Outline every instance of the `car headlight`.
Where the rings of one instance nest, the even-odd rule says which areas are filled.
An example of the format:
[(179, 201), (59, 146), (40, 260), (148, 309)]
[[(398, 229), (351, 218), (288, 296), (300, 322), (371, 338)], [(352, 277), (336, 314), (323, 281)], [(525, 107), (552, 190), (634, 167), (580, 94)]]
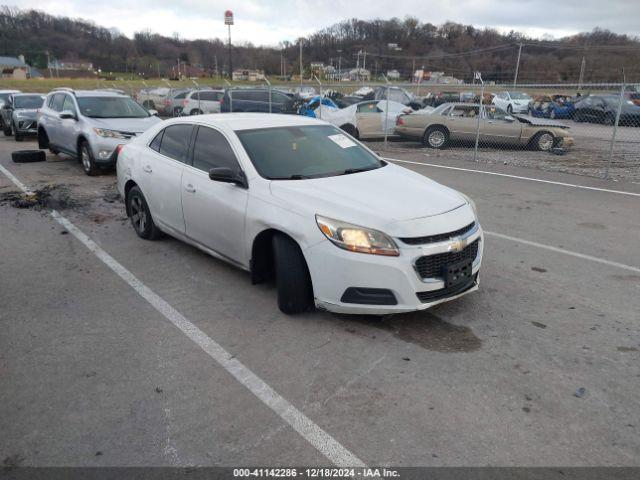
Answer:
[(471, 207), (477, 219), (478, 216), (478, 213), (476, 204), (475, 203), (471, 198), (466, 195), (462, 193), (459, 194), (468, 202), (468, 203)]
[(95, 133), (100, 136), (102, 137), (111, 138), (119, 138), (123, 139), (128, 137), (127, 136), (117, 131), (99, 128), (94, 128)]
[(358, 226), (344, 222), (316, 215), (316, 221), (319, 228), (326, 237), (335, 245), (348, 251), (378, 255), (391, 256), (399, 256), (399, 251), (393, 240), (382, 232)]

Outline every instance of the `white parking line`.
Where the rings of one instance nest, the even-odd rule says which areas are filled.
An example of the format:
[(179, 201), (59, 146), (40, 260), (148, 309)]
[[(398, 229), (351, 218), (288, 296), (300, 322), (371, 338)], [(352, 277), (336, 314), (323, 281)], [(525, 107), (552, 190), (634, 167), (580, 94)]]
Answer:
[[(51, 216), (142, 297), (183, 333), (195, 343), (252, 393), (334, 464), (341, 467), (365, 467), (362, 461), (306, 416), (221, 346), (191, 322), (111, 256), (71, 222), (57, 211), (51, 210)], [(32, 193), (27, 187), (4, 167), (0, 164), (0, 170), (18, 187), (25, 193)]]
[(551, 184), (556, 185), (574, 188), (618, 194), (632, 196), (640, 197), (640, 193), (631, 192), (580, 185), (534, 178), (487, 171), (457, 167), (413, 161), (382, 157), (385, 160), (431, 167), (455, 170), (460, 171), (490, 175), (511, 178), (528, 181)]
[(611, 261), (604, 259), (564, 249), (565, 248), (556, 247), (527, 240), (498, 233), (488, 231), (484, 230), (485, 235), (491, 236), (519, 243), (524, 244), (551, 251), (564, 254), (602, 264), (627, 270), (634, 272), (640, 273), (640, 268), (633, 266)]

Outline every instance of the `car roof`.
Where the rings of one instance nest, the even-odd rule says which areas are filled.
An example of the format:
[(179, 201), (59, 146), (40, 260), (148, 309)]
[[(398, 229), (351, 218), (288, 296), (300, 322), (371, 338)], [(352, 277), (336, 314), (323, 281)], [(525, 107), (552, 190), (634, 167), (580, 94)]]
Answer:
[(18, 90), (0, 90), (0, 94), (11, 93), (22, 93)]
[(329, 123), (324, 121), (305, 116), (297, 115), (258, 113), (225, 113), (223, 114), (217, 114), (199, 115), (195, 117), (182, 117), (170, 120), (165, 122), (173, 124), (182, 123), (196, 123), (236, 131), (266, 128), (299, 126), (330, 125)]
[(34, 92), (29, 93), (23, 92), (19, 93), (14, 93), (13, 97), (16, 98), (16, 97), (29, 96), (39, 96), (44, 98), (46, 94)]

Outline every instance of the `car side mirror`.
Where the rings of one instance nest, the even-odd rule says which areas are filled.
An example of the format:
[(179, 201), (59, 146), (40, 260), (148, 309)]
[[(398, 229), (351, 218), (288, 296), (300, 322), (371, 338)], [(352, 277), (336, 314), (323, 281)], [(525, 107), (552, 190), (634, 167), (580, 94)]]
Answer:
[(247, 189), (248, 185), (246, 179), (243, 172), (236, 172), (230, 168), (226, 167), (216, 167), (209, 170), (209, 177), (211, 180), (226, 183), (232, 183)]
[(72, 111), (68, 110), (63, 110), (65, 111), (60, 112), (59, 117), (61, 119), (70, 119), (77, 120), (76, 114)]

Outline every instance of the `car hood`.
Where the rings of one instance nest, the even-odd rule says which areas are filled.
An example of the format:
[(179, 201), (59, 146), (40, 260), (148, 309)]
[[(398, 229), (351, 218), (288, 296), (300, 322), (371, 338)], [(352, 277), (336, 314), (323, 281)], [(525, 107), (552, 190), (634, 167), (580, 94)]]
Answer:
[(459, 193), (435, 182), (419, 174), (393, 164), (389, 164), (384, 167), (375, 170), (353, 174), (305, 180), (272, 181), (270, 186), (272, 195), (281, 201), (289, 209), (301, 209), (308, 214), (318, 214), (362, 226), (382, 230), (389, 234), (398, 236), (407, 235), (410, 223), (446, 213), (467, 204), (466, 199)]
[(38, 109), (15, 109), (13, 113), (15, 114), (13, 115), (18, 115), (23, 118), (33, 118), (33, 119), (37, 118)]
[(90, 119), (93, 125), (98, 128), (127, 132), (141, 133), (145, 131), (150, 127), (162, 121), (162, 120), (155, 116), (151, 116), (144, 118), (109, 118), (105, 119), (101, 118), (92, 118)]
[(569, 127), (561, 122), (551, 119), (529, 116), (531, 115), (515, 115), (515, 114), (511, 116), (515, 116), (521, 123), (529, 124), (535, 126), (545, 126), (564, 129), (568, 129)]

